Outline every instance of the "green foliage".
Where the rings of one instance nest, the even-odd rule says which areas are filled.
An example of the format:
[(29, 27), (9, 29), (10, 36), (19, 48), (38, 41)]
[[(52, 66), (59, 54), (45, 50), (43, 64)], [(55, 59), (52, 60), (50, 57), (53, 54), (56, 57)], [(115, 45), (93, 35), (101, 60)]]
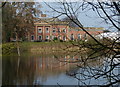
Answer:
[(2, 31), (3, 35), (3, 39), (2, 37), (3, 42), (10, 42), (10, 38), (16, 38), (18, 41), (18, 39), (22, 39), (22, 37), (25, 41), (25, 38), (29, 31), (30, 34), (32, 31), (33, 28), (34, 30), (34, 22), (35, 16), (38, 14), (36, 13), (40, 11), (35, 8), (35, 3), (33, 2), (7, 2), (3, 8), (2, 9), (2, 15), (3, 21), (2, 19), (3, 33)]
[(53, 40), (54, 40), (54, 41), (59, 39), (56, 37), (55, 36)]
[(15, 43), (4, 43), (6, 44), (2, 44), (2, 55), (8, 55), (12, 53), (12, 52), (16, 52), (17, 49)]

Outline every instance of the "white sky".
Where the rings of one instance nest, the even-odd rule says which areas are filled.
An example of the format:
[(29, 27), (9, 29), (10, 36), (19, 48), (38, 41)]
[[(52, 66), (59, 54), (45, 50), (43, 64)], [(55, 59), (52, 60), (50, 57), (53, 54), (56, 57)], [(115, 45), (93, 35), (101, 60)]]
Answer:
[[(112, 27), (111, 26), (110, 24), (107, 24), (100, 18), (99, 17), (96, 13), (96, 12), (91, 11), (87, 11), (87, 12), (82, 13), (84, 12), (80, 12), (78, 17), (80, 21), (83, 25), (83, 26), (88, 27), (104, 27), (106, 29), (114, 31), (116, 30)], [(53, 1), (57, 2), (58, 1), (66, 1), (64, 0), (2, 0), (2, 1), (6, 1), (11, 2), (9, 1), (14, 1), (19, 2), (17, 1), (21, 2), (19, 1), (24, 2), (22, 1), (27, 2), (31, 2), (35, 1), (36, 2), (40, 2), (40, 3), (42, 6), (41, 11), (46, 14), (49, 16), (47, 17), (53, 17), (53, 16), (58, 14), (54, 12), (51, 12), (51, 10), (48, 6), (43, 3), (43, 1), (47, 2), (51, 2), (52, 3)], [(68, 2), (68, 1), (73, 2), (77, 1), (81, 2), (83, 0), (66, 0)], [(113, 1), (111, 0), (99, 0), (102, 1)], [(93, 0), (84, 0), (87, 1), (93, 1)], [(56, 4), (52, 4), (53, 6), (56, 6)], [(95, 0), (94, 0), (94, 2), (97, 1)], [(59, 5), (58, 8), (60, 7)]]
[[(104, 27), (105, 29), (109, 29), (113, 31), (116, 31), (112, 28), (111, 27), (110, 25), (105, 23), (103, 20), (104, 19), (102, 19), (98, 16), (96, 12), (92, 11), (82, 12), (81, 10), (78, 17), (80, 21), (83, 25), (85, 27)], [(53, 12), (52, 11), (49, 7), (42, 2), (43, 3), (39, 3), (43, 6), (42, 7), (41, 9), (44, 14), (47, 14), (47, 17), (53, 17), (55, 15), (59, 15), (57, 13)], [(60, 6), (56, 6), (58, 4), (53, 4), (51, 1), (50, 5), (55, 6), (55, 8), (59, 7), (58, 8), (58, 10)], [(65, 18), (63, 16), (60, 18)]]

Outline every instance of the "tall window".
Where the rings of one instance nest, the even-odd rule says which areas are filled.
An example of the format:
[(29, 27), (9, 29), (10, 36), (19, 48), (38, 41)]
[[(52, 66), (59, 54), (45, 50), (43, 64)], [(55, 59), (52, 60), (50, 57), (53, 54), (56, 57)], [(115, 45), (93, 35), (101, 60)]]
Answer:
[(46, 33), (49, 33), (49, 28), (46, 28)]
[(46, 40), (50, 39), (49, 38), (49, 36), (46, 36)]
[(56, 36), (52, 36), (52, 39), (56, 38), (54, 37)]
[(71, 40), (74, 40), (74, 36), (75, 35), (71, 34)]
[(42, 33), (42, 29), (40, 28), (38, 28), (38, 33)]
[(63, 36), (63, 40), (66, 41), (66, 36)]
[(37, 38), (41, 41), (42, 40), (42, 36), (41, 35)]
[(54, 27), (53, 29), (53, 33), (57, 32), (56, 31)]
[(31, 40), (34, 40), (34, 35), (32, 35), (31, 38)]
[(60, 36), (58, 36), (59, 41), (60, 40)]
[(78, 35), (78, 40), (80, 40), (81, 39), (81, 35), (79, 33)]
[(85, 33), (84, 35), (84, 39), (87, 39), (87, 35)]
[(58, 28), (58, 33), (60, 33), (60, 28)]

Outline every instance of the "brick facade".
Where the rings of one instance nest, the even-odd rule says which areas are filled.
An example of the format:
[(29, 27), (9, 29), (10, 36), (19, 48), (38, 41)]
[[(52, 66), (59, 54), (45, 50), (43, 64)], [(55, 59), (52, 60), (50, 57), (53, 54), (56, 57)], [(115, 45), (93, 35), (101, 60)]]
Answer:
[[(48, 19), (45, 20), (41, 20), (35, 23), (35, 28), (33, 32), (30, 36), (31, 40), (30, 38), (30, 41), (45, 41), (54, 40), (55, 38), (61, 40), (65, 41), (72, 40), (82, 40), (80, 39), (84, 40), (89, 38), (89, 37), (81, 28), (77, 27), (72, 27), (72, 28), (70, 27), (68, 22), (60, 21), (50, 21), (50, 18), (48, 22)], [(99, 34), (102, 33), (103, 33), (103, 28), (86, 27), (85, 27), (83, 28), (90, 33), (90, 34), (94, 36)]]

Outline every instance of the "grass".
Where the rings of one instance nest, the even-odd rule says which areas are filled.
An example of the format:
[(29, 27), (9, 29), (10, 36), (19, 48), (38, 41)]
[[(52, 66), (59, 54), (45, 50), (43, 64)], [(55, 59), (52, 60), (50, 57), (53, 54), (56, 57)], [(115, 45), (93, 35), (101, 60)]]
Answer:
[[(19, 42), (20, 50), (20, 51), (24, 53), (26, 52), (30, 52), (35, 54), (38, 53), (38, 54), (40, 53), (44, 53), (59, 52), (57, 51), (61, 52), (66, 51), (64, 52), (69, 51), (79, 51), (77, 50), (81, 51), (79, 49), (80, 45), (82, 45), (86, 46), (87, 50), (88, 50), (89, 47), (95, 48), (95, 49), (99, 48), (103, 48), (99, 45), (94, 45), (97, 44), (94, 40), (88, 40), (87, 42), (83, 41), (75, 42), (76, 41), (61, 42), (57, 41), (45, 42)], [(12, 53), (17, 53), (17, 46), (15, 42), (10, 42), (12, 43), (6, 43), (2, 44), (2, 54), (8, 55)], [(109, 44), (107, 40), (106, 42), (104, 41), (105, 44)], [(86, 47), (82, 48), (84, 47), (81, 48), (83, 49)], [(88, 45), (88, 49), (87, 47)]]
[[(19, 42), (20, 50), (20, 51), (24, 53), (25, 52), (39, 53), (43, 52), (47, 52), (60, 51), (64, 51), (62, 50), (67, 48), (65, 47), (68, 47), (72, 45), (71, 42), (61, 42), (55, 41), (57, 42)], [(3, 50), (2, 54), (5, 55), (3, 54), (8, 55), (15, 52), (16, 54), (17, 52), (17, 46), (15, 42), (10, 42), (12, 43), (6, 43), (2, 44), (2, 52)]]
[(2, 44), (2, 54), (6, 54), (7, 55), (11, 54), (11, 53), (16, 51), (16, 44), (14, 43), (6, 43)]

